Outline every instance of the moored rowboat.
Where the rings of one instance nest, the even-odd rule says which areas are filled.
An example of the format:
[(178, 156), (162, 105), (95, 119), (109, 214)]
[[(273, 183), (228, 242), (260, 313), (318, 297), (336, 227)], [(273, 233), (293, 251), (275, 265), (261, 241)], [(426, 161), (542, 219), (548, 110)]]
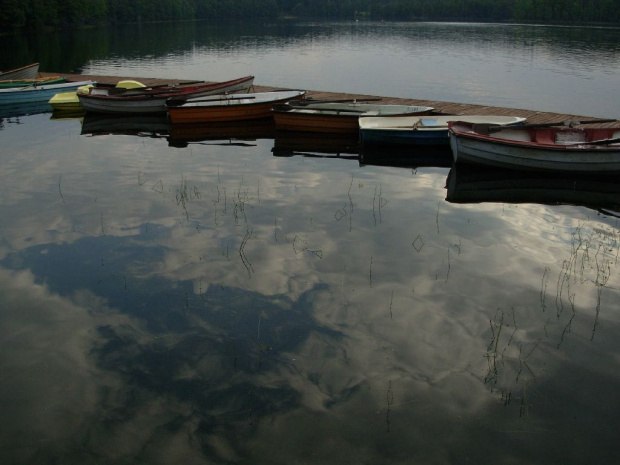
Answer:
[(423, 106), (379, 104), (360, 103), (356, 101), (342, 102), (322, 102), (302, 101), (290, 104), (274, 106), (273, 111), (277, 129), (282, 130), (333, 133), (357, 133), (359, 129), (359, 117), (416, 115), (431, 114), (434, 108)]
[(272, 114), (272, 108), (274, 104), (300, 99), (305, 95), (305, 91), (299, 90), (279, 90), (281, 91), (262, 92), (246, 94), (218, 95), (202, 98), (180, 99), (168, 99), (167, 104), (170, 119), (172, 123), (207, 123), (248, 120), (266, 118), (270, 118)]
[(96, 84), (92, 81), (83, 81), (79, 82), (68, 82), (57, 84), (48, 84), (22, 88), (16, 88), (0, 89), (0, 105), (20, 105), (26, 103), (43, 102), (47, 102), (56, 94), (62, 92), (67, 92), (89, 84)]
[(49, 76), (51, 77), (34, 78), (30, 79), (6, 80), (0, 80), (0, 88), (6, 88), (23, 87), (40, 85), (47, 84), (55, 84), (67, 82), (66, 78), (59, 76)]
[(498, 127), (461, 122), (449, 122), (450, 140), (454, 163), (471, 163), (526, 170), (538, 170), (552, 172), (600, 173), (605, 174), (620, 173), (620, 128), (583, 128), (561, 127), (540, 127), (524, 125), (520, 127)]
[(167, 112), (166, 101), (169, 97), (186, 98), (240, 92), (247, 92), (253, 84), (254, 76), (248, 76), (224, 82), (186, 84), (126, 89), (120, 89), (108, 87), (91, 89), (88, 94), (78, 94), (79, 101), (83, 109), (88, 112), (101, 113), (130, 114), (159, 113)]
[(13, 80), (32, 79), (36, 78), (39, 68), (39, 63), (35, 63), (19, 68), (2, 72), (0, 72), (0, 80)]
[(364, 147), (371, 146), (392, 146), (445, 145), (449, 145), (448, 130), (448, 122), (456, 120), (474, 123), (483, 123), (497, 125), (512, 125), (524, 123), (526, 118), (515, 116), (494, 116), (482, 115), (460, 116), (401, 116), (379, 117), (368, 117), (360, 118), (359, 123), (360, 138)]

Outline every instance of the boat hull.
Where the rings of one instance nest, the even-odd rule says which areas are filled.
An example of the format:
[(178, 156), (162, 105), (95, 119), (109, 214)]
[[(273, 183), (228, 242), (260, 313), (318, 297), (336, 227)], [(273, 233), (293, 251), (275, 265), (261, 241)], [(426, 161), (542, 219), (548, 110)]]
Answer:
[(278, 130), (301, 132), (316, 132), (339, 133), (357, 133), (359, 115), (323, 115), (319, 117), (309, 114), (274, 111), (273, 116)]
[(167, 111), (166, 101), (171, 97), (201, 97), (228, 93), (247, 92), (253, 84), (254, 77), (248, 77), (220, 83), (212, 83), (185, 87), (179, 86), (168, 89), (160, 89), (154, 92), (134, 90), (127, 91), (127, 93), (117, 95), (109, 94), (105, 91), (97, 95), (98, 90), (91, 91), (91, 94), (79, 94), (78, 98), (83, 109), (88, 112), (115, 114), (136, 114), (163, 113)]
[(33, 64), (0, 73), (0, 80), (21, 80), (32, 79), (36, 78), (39, 68), (39, 63), (33, 63)]
[[(454, 163), (469, 163), (514, 169), (553, 172), (563, 172), (605, 174), (611, 174), (620, 173), (620, 145), (590, 145), (586, 143), (569, 145), (555, 145), (549, 144), (539, 145), (523, 140), (512, 140), (492, 138), (475, 134), (469, 134), (458, 129), (450, 131), (450, 142)], [(620, 136), (620, 129), (615, 130), (609, 129), (605, 138), (615, 138)]]
[(381, 130), (364, 130), (360, 129), (360, 137), (361, 141), (364, 146), (399, 146), (404, 147), (408, 146), (429, 145), (449, 145), (448, 128), (424, 131), (415, 131), (411, 130), (407, 131)]
[(189, 99), (186, 104), (178, 106), (168, 106), (169, 120), (174, 124), (217, 123), (259, 119), (272, 117), (272, 105), (296, 99), (300, 99), (305, 95), (305, 91), (275, 91), (271, 92), (249, 94), (223, 95), (218, 98), (208, 99)]
[(20, 88), (0, 89), (0, 105), (19, 105), (27, 103), (34, 103), (43, 102), (47, 103), (52, 97), (58, 93), (77, 90), (79, 87), (95, 83), (92, 81), (83, 81), (81, 82), (72, 82), (57, 84), (43, 85), (25, 88)]

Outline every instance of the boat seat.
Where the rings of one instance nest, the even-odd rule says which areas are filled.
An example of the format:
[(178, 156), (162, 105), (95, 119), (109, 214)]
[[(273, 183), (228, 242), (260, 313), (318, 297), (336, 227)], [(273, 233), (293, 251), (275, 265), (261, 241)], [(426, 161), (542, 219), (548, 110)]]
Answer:
[(120, 87), (115, 87), (107, 89), (107, 94), (110, 95), (116, 95), (126, 93), (128, 89)]
[(433, 128), (442, 127), (447, 127), (447, 125), (440, 125), (437, 120), (437, 119), (428, 118), (424, 118), (419, 120), (416, 124), (416, 126), (421, 127), (429, 127)]
[(586, 134), (584, 130), (578, 129), (570, 129), (566, 130), (561, 130), (556, 132), (554, 141), (556, 145), (563, 145), (576, 144), (582, 142), (586, 142)]
[(523, 130), (506, 128), (498, 131), (493, 134), (493, 136), (498, 138), (510, 140), (527, 142), (531, 142), (531, 137), (529, 132)]

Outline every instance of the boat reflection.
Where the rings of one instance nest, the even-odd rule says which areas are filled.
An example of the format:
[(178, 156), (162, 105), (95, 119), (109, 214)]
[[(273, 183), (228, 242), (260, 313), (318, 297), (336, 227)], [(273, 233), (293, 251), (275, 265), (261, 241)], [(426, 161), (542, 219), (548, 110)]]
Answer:
[(0, 105), (0, 118), (9, 118), (30, 115), (45, 113), (51, 113), (53, 109), (47, 102), (35, 102), (33, 103), (25, 103), (13, 105)]
[(275, 135), (275, 124), (272, 118), (263, 118), (250, 121), (239, 121), (215, 123), (171, 124), (168, 140), (170, 146), (175, 147), (186, 147), (190, 144), (199, 144), (252, 145), (251, 142), (261, 139), (273, 139)]
[(49, 120), (80, 120), (82, 123), (86, 115), (86, 111), (74, 110), (53, 110)]
[(334, 133), (317, 133), (290, 131), (278, 131), (276, 134), (272, 151), (273, 155), (279, 157), (288, 157), (297, 156), (325, 158), (359, 159), (359, 141), (357, 135)]
[(373, 147), (364, 147), (360, 154), (360, 165), (390, 166), (411, 168), (434, 167), (449, 168), (452, 164), (452, 153), (449, 146), (438, 145), (436, 146), (386, 147), (381, 146)]
[(125, 135), (134, 135), (144, 137), (160, 137), (168, 135), (170, 125), (165, 115), (130, 115), (124, 116), (86, 113), (83, 120), (81, 134), (84, 135), (108, 135), (112, 134)]
[(580, 174), (553, 174), (460, 164), (452, 166), (447, 179), (447, 195), (446, 200), (452, 203), (475, 203), (490, 202), (513, 203), (534, 203), (552, 205), (565, 204), (592, 208), (608, 215), (620, 216), (620, 176), (588, 176)]

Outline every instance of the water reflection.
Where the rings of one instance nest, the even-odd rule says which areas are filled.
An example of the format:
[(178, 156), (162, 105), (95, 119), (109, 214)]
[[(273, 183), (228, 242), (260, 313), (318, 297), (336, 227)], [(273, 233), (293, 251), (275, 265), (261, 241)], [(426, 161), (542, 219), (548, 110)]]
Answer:
[(252, 143), (259, 139), (274, 139), (276, 132), (275, 123), (271, 117), (249, 121), (229, 122), (205, 124), (172, 124), (169, 140), (170, 146), (181, 147), (186, 147), (190, 144), (202, 144), (207, 145), (215, 143), (218, 141), (228, 141), (229, 144), (242, 144), (255, 145)]
[[(45, 113), (52, 113), (52, 107), (46, 102), (43, 103), (31, 103), (12, 105), (0, 105), (0, 119), (11, 119), (17, 118), (23, 116)], [(0, 120), (0, 130), (4, 123)]]
[(147, 137), (155, 137), (166, 136), (170, 131), (170, 124), (166, 115), (130, 115), (126, 116), (114, 115), (108, 115), (88, 113), (83, 117), (81, 135), (133, 135)]
[[(508, 203), (446, 203), (447, 166), (433, 165), (410, 169), (353, 162), (343, 157), (273, 156), (280, 137), (256, 137), (251, 144), (210, 144), (212, 134), (199, 133), (178, 138), (188, 143), (169, 146), (168, 136), (155, 138), (113, 133), (81, 138), (81, 120), (51, 120), (44, 114), (5, 128), (0, 212), (6, 220), (0, 229), (0, 364), (5, 408), (0, 412), (1, 454), (10, 462), (178, 462), (327, 463), (451, 463), (456, 456), (481, 464), (492, 460), (549, 463), (561, 457), (564, 463), (608, 462), (615, 456), (616, 392), (620, 384), (616, 343), (620, 328), (617, 220), (580, 207)], [(294, 153), (311, 153), (321, 148), (311, 143), (294, 147)], [(575, 446), (575, 431), (592, 447)]]
[(278, 157), (290, 157), (295, 155), (324, 157), (337, 157), (357, 160), (360, 148), (359, 145), (359, 137), (355, 134), (327, 134), (306, 132), (284, 131), (280, 131), (276, 133), (272, 153)]
[(557, 175), (545, 173), (482, 167), (475, 167), (467, 165), (454, 165), (448, 176), (446, 201), (457, 203), (498, 202), (511, 203), (567, 204), (584, 206), (616, 215), (620, 213), (620, 179), (616, 176), (597, 176), (561, 174)]
[(364, 147), (360, 154), (360, 163), (363, 165), (374, 165), (397, 166), (413, 168), (438, 167), (446, 168), (452, 166), (452, 153), (449, 146), (434, 146), (415, 146), (402, 148), (392, 147)]

